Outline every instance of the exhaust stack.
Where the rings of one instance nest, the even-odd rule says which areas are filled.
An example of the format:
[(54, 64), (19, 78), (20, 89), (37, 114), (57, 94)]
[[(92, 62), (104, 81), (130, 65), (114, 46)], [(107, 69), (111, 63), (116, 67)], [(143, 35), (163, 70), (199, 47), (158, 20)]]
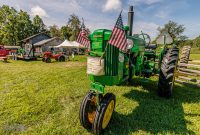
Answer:
[(133, 23), (134, 15), (133, 6), (131, 6), (129, 7), (128, 18), (128, 22), (129, 30), (128, 35), (131, 36), (132, 36)]

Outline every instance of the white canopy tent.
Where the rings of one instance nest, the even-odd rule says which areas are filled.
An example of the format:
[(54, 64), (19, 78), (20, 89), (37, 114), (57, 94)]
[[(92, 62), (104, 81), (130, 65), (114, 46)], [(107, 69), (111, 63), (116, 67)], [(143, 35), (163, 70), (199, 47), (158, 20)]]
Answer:
[(59, 48), (61, 47), (62, 48), (86, 48), (82, 46), (77, 42), (75, 41), (68, 41), (67, 38), (64, 42), (57, 46), (54, 47)]
[(70, 42), (75, 46), (77, 46), (79, 48), (86, 48), (83, 46), (79, 43), (75, 41)]
[(73, 45), (70, 41), (66, 40), (65, 41), (60, 44), (60, 45), (54, 47), (59, 48), (61, 47), (62, 48), (77, 48), (77, 46)]
[(70, 52), (72, 50), (70, 49), (76, 48), (78, 52), (79, 55), (80, 51), (79, 53), (80, 49), (79, 51), (80, 48), (85, 48), (85, 47), (80, 45), (78, 42), (74, 41), (68, 41), (67, 38), (64, 42), (57, 46), (55, 46), (55, 48), (59, 48), (64, 49), (64, 48), (69, 49)]

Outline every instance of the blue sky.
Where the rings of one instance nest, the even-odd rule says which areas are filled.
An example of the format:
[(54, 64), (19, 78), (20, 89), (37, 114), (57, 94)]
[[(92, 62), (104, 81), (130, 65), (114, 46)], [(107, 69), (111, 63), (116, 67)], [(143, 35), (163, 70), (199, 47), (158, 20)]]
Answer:
[(45, 24), (48, 26), (55, 24), (61, 26), (66, 24), (70, 14), (74, 13), (80, 17), (83, 17), (85, 20), (85, 25), (91, 29), (92, 32), (95, 29), (101, 28), (105, 28), (112, 29), (118, 16), (119, 12), (123, 9), (123, 20), (124, 24), (127, 24), (127, 13), (129, 5), (134, 5), (135, 14), (134, 23), (134, 33), (138, 33), (142, 30), (144, 33), (148, 33), (154, 38), (157, 34), (157, 27), (162, 26), (170, 20), (183, 24), (187, 28), (184, 34), (191, 38), (195, 38), (196, 36), (200, 35), (200, 0), (1, 0), (0, 5), (6, 4), (7, 5), (12, 6), (18, 10), (21, 9), (27, 12), (33, 16), (37, 14), (43, 18)]

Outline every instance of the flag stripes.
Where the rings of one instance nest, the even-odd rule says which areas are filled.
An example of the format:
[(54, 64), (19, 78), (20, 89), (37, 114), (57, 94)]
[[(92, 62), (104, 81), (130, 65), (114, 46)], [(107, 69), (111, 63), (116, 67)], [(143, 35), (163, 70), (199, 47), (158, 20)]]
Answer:
[(121, 12), (118, 18), (115, 26), (113, 30), (110, 38), (108, 42), (110, 44), (117, 47), (118, 48), (123, 51), (126, 51), (127, 47), (127, 41), (126, 34), (123, 28), (123, 24), (121, 14)]
[(88, 37), (87, 30), (86, 32), (84, 23), (82, 23), (81, 30), (78, 36), (77, 41), (79, 43), (85, 47), (88, 48), (90, 47), (90, 41)]

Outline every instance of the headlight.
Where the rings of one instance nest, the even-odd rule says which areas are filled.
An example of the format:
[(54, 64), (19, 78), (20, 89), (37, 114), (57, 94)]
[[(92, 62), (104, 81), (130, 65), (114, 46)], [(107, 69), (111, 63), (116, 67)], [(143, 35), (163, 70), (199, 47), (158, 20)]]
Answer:
[(133, 46), (133, 41), (131, 39), (127, 39), (127, 45), (128, 43), (127, 49), (131, 49)]

